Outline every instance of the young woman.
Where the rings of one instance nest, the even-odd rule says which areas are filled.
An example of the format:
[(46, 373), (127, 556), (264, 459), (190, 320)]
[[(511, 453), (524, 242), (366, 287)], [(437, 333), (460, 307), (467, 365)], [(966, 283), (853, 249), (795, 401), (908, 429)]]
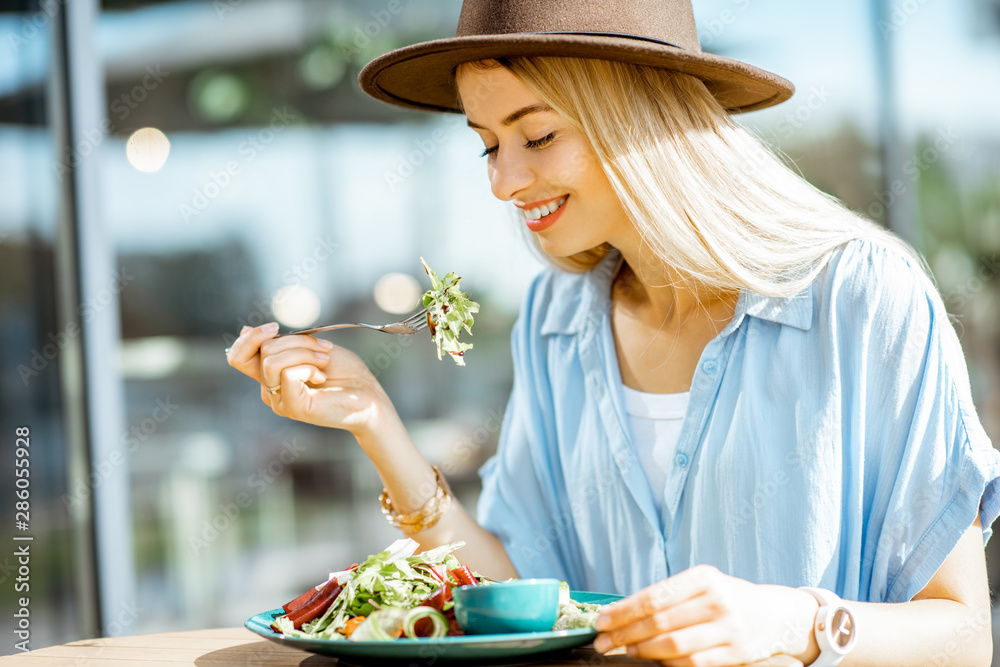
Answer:
[(780, 655), (817, 665), (990, 665), (992, 644), (983, 544), (1000, 509), (1000, 460), (975, 415), (962, 351), (937, 292), (912, 248), (798, 178), (728, 115), (782, 101), (791, 94), (790, 83), (748, 65), (701, 53), (688, 2), (585, 3), (566, 0), (544, 12), (534, 2), (465, 1), (457, 38), (403, 48), (373, 61), (361, 74), (364, 90), (391, 103), (463, 113), (482, 139), (493, 194), (518, 206), (535, 243), (557, 266), (534, 280), (512, 336), (515, 379), (497, 454), (485, 466), (477, 519), (452, 501), (443, 478), (420, 456), (382, 388), (357, 356), (325, 341), (303, 336), (275, 338), (276, 324), (244, 331), (229, 353), (229, 363), (261, 384), (261, 398), (279, 415), (352, 432), (384, 480), (383, 508), (390, 519), (425, 547), (462, 539), (464, 562), (489, 577), (556, 576), (578, 588), (629, 595), (599, 619), (598, 651), (620, 648), (667, 665), (740, 665)]

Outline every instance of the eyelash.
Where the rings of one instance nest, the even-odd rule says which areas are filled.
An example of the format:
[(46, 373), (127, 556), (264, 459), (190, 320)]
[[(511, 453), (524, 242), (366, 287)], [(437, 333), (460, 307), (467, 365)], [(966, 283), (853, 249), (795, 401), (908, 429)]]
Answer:
[[(553, 132), (537, 140), (530, 140), (525, 143), (525, 148), (531, 149), (540, 148), (551, 141), (555, 136), (555, 132)], [(488, 147), (483, 150), (480, 157), (486, 157), (495, 154), (499, 146), (494, 146), (492, 147)]]

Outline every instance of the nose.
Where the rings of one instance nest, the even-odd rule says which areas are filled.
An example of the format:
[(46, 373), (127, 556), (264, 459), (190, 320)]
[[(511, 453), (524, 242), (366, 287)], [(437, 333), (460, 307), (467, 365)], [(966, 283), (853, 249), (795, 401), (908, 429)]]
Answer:
[(513, 199), (521, 192), (532, 184), (535, 179), (535, 175), (527, 158), (522, 151), (514, 150), (504, 150), (500, 148), (497, 152), (496, 157), (490, 168), (489, 174), (492, 192), (499, 200), (508, 201)]

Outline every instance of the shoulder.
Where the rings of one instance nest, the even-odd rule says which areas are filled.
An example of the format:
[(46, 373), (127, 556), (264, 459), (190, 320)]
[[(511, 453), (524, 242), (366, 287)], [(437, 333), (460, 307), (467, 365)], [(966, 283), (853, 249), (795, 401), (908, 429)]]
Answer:
[(856, 239), (845, 244), (831, 255), (825, 268), (816, 281), (816, 297), (822, 307), (836, 312), (855, 322), (859, 320), (900, 326), (917, 318), (947, 317), (937, 289), (925, 271), (917, 254), (902, 243), (879, 239)]

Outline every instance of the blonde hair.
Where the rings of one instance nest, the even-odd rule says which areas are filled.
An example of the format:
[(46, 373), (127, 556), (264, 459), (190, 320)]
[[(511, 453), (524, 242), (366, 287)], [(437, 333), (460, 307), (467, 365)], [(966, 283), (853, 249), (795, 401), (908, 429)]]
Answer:
[[(504, 66), (587, 138), (613, 188), (651, 254), (681, 275), (681, 281), (723, 291), (737, 291), (743, 287), (768, 296), (793, 296), (807, 287), (822, 269), (832, 252), (846, 242), (861, 238), (883, 241), (916, 258), (916, 253), (901, 239), (822, 192), (786, 166), (768, 145), (732, 119), (699, 79), (679, 72), (605, 60), (556, 57), (516, 57), (462, 64), (477, 69)], [(610, 248), (602, 246), (564, 258), (543, 255), (559, 268), (581, 272), (597, 265)]]

